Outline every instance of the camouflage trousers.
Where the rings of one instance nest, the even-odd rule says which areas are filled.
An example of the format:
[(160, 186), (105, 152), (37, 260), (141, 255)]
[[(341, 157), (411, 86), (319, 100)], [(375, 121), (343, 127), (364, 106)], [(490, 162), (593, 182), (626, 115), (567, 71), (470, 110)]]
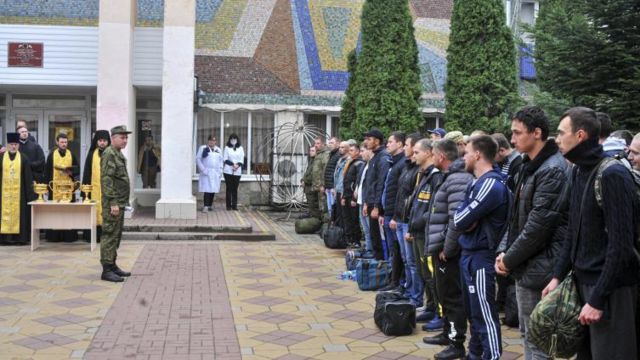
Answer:
[(117, 250), (119, 247), (122, 235), (124, 220), (124, 209), (121, 208), (118, 216), (111, 215), (111, 211), (108, 207), (103, 209), (103, 221), (100, 248), (101, 258), (100, 260), (102, 265), (114, 265), (117, 257)]

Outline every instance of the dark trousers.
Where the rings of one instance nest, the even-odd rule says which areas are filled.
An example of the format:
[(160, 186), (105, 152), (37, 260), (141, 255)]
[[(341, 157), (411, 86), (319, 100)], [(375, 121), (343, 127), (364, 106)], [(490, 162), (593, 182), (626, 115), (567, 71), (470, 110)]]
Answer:
[(158, 170), (157, 166), (143, 166), (141, 176), (142, 176), (143, 188), (156, 188), (156, 181)]
[[(605, 359), (610, 360), (637, 359), (636, 331), (635, 322), (638, 291), (637, 286), (626, 286), (614, 290), (609, 296), (604, 308), (601, 320), (589, 326), (586, 339), (577, 356), (577, 360)], [(589, 299), (593, 291), (593, 286), (583, 285), (578, 285), (578, 289), (582, 299)]]
[(215, 194), (216, 193), (204, 193), (204, 197), (203, 202), (204, 202), (203, 206), (210, 207), (212, 207), (213, 202)]
[(321, 220), (322, 216), (319, 204), (319, 195), (318, 191), (311, 190), (310, 188), (305, 189), (305, 194), (307, 201), (308, 209), (310, 216)]
[(360, 227), (358, 214), (359, 210), (359, 206), (352, 207), (350, 201), (346, 201), (344, 206), (341, 206), (341, 213), (343, 217), (344, 225), (344, 231), (345, 237), (349, 245), (352, 244), (360, 244), (362, 235)]
[[(379, 260), (383, 260), (384, 256), (382, 244), (382, 239), (380, 231), (380, 226), (378, 220), (378, 218), (374, 219), (370, 216), (373, 210), (373, 207), (368, 207), (368, 212), (370, 232), (372, 244), (372, 248), (375, 259)], [(381, 211), (379, 211), (379, 215), (382, 216)]]
[(461, 270), (464, 281), (463, 290), (465, 305), (471, 328), (469, 344), (469, 353), (473, 358), (480, 357), (484, 360), (493, 359), (498, 360), (502, 354), (501, 332), (495, 300), (496, 285), (495, 287), (496, 275), (494, 266), (495, 260), (495, 255), (493, 251), (486, 250), (462, 255), (460, 262)]
[(465, 340), (467, 328), (467, 320), (462, 291), (462, 278), (460, 272), (460, 256), (449, 259), (445, 262), (441, 261), (437, 255), (433, 255), (432, 259), (434, 267), (434, 273), (437, 298), (442, 308), (444, 320), (444, 332), (452, 342), (462, 345)]
[(417, 267), (419, 274), (420, 274), (424, 284), (424, 292), (426, 309), (433, 311), (437, 311), (438, 307), (437, 294), (433, 272), (429, 265), (430, 258), (429, 254), (425, 254), (424, 250), (426, 239), (421, 233), (413, 238), (413, 249)]
[(342, 213), (341, 199), (342, 195), (341, 193), (336, 193), (335, 201), (333, 205), (333, 209), (331, 210), (332, 220), (334, 224), (343, 228), (344, 228), (344, 216)]
[(237, 209), (237, 193), (240, 181), (241, 176), (228, 174), (225, 173), (224, 175), (226, 191), (226, 207), (229, 211), (229, 209)]

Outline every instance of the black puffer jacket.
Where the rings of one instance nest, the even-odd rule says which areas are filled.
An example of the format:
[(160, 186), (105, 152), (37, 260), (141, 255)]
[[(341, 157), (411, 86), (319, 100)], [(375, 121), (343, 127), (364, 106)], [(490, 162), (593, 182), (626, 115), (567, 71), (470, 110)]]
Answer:
[(374, 150), (374, 154), (369, 162), (369, 166), (365, 178), (363, 186), (367, 189), (366, 203), (369, 209), (378, 208), (380, 212), (383, 210), (382, 195), (386, 178), (391, 163), (389, 154), (385, 149), (383, 145)]
[(352, 160), (347, 164), (348, 168), (344, 178), (344, 189), (342, 197), (346, 201), (350, 201), (354, 199), (355, 195), (354, 193), (358, 185), (358, 178), (365, 164), (361, 157), (356, 157), (358, 158)]
[(443, 177), (442, 173), (432, 165), (421, 174), (420, 182), (414, 191), (412, 199), (412, 205), (409, 220), (409, 233), (416, 238), (426, 238), (425, 228), (432, 200), (433, 194), (440, 185)]
[(553, 140), (548, 140), (544, 147), (534, 160), (530, 160), (525, 154), (522, 167), (516, 178), (516, 191), (508, 234), (498, 250), (505, 253), (503, 260), (504, 264), (518, 281), (519, 285), (534, 290), (541, 290), (551, 281), (554, 265), (554, 259), (561, 250), (563, 240), (566, 236), (568, 217), (565, 204), (567, 198), (563, 192), (568, 182), (568, 167), (556, 144)]
[(394, 211), (393, 219), (397, 222), (408, 224), (408, 218), (412, 203), (411, 202), (414, 189), (416, 185), (416, 178), (419, 167), (410, 159), (405, 158), (405, 166), (398, 181), (398, 190), (396, 196), (395, 213)]
[(465, 192), (469, 183), (473, 180), (473, 176), (465, 170), (465, 164), (463, 159), (459, 159), (450, 164), (449, 169), (445, 172), (443, 182), (435, 193), (425, 231), (429, 235), (425, 245), (425, 253), (435, 255), (439, 254), (443, 250), (447, 258), (453, 258), (458, 255), (460, 251), (460, 247), (458, 243), (459, 231), (455, 230), (453, 222), (455, 213), (459, 205), (465, 199)]
[(406, 165), (404, 152), (391, 157), (391, 166), (388, 172), (385, 185), (385, 201), (383, 207), (385, 216), (393, 216), (395, 211), (396, 201), (396, 197), (398, 190), (399, 179), (403, 170)]
[(330, 189), (334, 188), (334, 175), (337, 163), (341, 156), (339, 153), (338, 149), (330, 151), (329, 159), (326, 165), (324, 172), (324, 186), (326, 189)]

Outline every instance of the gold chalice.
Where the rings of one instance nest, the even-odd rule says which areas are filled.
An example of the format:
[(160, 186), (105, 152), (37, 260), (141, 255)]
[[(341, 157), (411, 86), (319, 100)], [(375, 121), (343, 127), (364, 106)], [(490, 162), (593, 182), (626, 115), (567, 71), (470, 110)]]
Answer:
[(85, 198), (83, 202), (84, 203), (91, 203), (95, 202), (95, 201), (91, 199), (90, 195), (92, 191), (93, 186), (89, 184), (81, 184), (80, 187), (81, 192), (85, 193)]
[(60, 181), (49, 181), (49, 188), (55, 193), (59, 194), (60, 198), (59, 202), (64, 203), (70, 203), (72, 196), (73, 192), (81, 185), (79, 181), (74, 182), (70, 180), (64, 180)]
[(47, 193), (48, 191), (48, 185), (45, 183), (34, 183), (33, 186), (34, 191), (38, 196), (38, 200), (37, 198), (36, 202), (45, 202), (43, 195)]

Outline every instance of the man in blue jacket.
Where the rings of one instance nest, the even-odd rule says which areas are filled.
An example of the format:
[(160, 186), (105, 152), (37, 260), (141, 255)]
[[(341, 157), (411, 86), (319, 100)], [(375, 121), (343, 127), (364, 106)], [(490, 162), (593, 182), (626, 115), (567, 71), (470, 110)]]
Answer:
[(454, 226), (456, 230), (463, 232), (458, 241), (462, 250), (460, 262), (464, 289), (463, 293), (467, 307), (467, 313), (471, 326), (468, 359), (499, 359), (502, 351), (500, 326), (495, 301), (495, 287), (496, 275), (494, 266), (496, 249), (507, 223), (510, 203), (510, 193), (503, 181), (501, 173), (492, 166), (499, 146), (493, 138), (487, 135), (471, 137), (466, 147), (465, 160), (465, 168), (474, 175), (475, 179), (467, 189), (465, 198), (454, 216)]
[(369, 224), (374, 257), (381, 261), (384, 257), (382, 239), (378, 218), (384, 215), (383, 210), (382, 195), (386, 178), (391, 162), (390, 156), (382, 144), (384, 140), (384, 136), (380, 130), (374, 128), (364, 135), (366, 147), (373, 152), (372, 159), (368, 162), (367, 170), (363, 185), (367, 190), (367, 195), (363, 209), (363, 215), (369, 216)]

